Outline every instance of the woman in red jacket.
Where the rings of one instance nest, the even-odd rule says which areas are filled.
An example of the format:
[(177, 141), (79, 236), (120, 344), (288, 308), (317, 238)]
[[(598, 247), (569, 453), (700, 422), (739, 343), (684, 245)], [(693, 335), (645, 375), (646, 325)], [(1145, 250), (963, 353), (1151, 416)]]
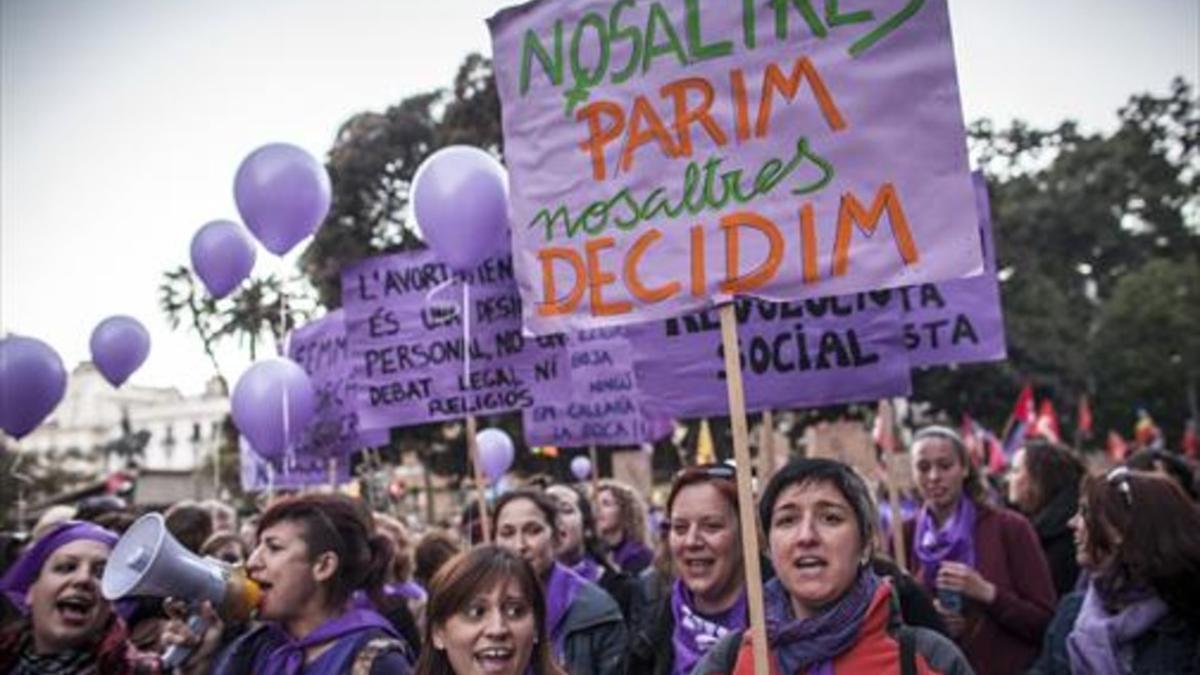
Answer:
[[(847, 465), (824, 459), (801, 459), (792, 461), (771, 478), (759, 504), (760, 517), (767, 534), (771, 561), (777, 576), (764, 586), (767, 636), (772, 675), (898, 675), (904, 672), (925, 675), (965, 675), (971, 672), (964, 656), (948, 639), (931, 630), (902, 625), (891, 582), (876, 575), (870, 564), (876, 515), (868, 487)], [(722, 639), (699, 662), (691, 675), (746, 674), (754, 673), (751, 635), (740, 630)]]
[(1056, 597), (1051, 574), (1035, 530), (1024, 517), (1010, 510), (988, 505), (982, 498), (982, 486), (959, 435), (949, 428), (934, 426), (919, 431), (914, 439), (912, 460), (916, 482), (924, 502), (915, 523), (905, 523), (910, 543), (910, 569), (935, 598), (935, 604), (949, 631), (963, 649), (975, 671), (981, 675), (1004, 675), (1026, 671), (1038, 655), (1042, 635), (1054, 612)]

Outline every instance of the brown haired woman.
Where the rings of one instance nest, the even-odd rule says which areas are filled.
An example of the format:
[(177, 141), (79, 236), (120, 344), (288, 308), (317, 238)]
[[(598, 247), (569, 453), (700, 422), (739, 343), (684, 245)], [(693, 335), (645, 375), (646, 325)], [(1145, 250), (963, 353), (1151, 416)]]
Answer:
[(1072, 533), (1068, 523), (1077, 509), (1079, 483), (1086, 471), (1082, 462), (1069, 448), (1042, 440), (1030, 440), (1014, 455), (1008, 486), (1008, 500), (1015, 508), (1028, 517), (1036, 532), (1050, 568), (1056, 591), (1060, 597), (1074, 589), (1079, 573)]
[(914, 436), (912, 461), (915, 479), (924, 503), (915, 523), (905, 523), (906, 536), (911, 543), (909, 568), (935, 598), (935, 605), (948, 630), (962, 648), (974, 670), (981, 675), (1007, 675), (1024, 671), (1036, 659), (1044, 630), (1052, 617), (1056, 598), (1050, 571), (1032, 526), (1024, 517), (1010, 510), (989, 505), (983, 498), (982, 484), (959, 435), (951, 429), (936, 426), (923, 429)]
[(633, 575), (638, 575), (652, 563), (653, 551), (647, 545), (646, 509), (641, 497), (628, 486), (620, 482), (612, 480), (601, 480), (594, 496), (597, 533), (608, 547), (613, 561), (620, 569)]
[(1036, 675), (1081, 673), (1116, 674), (1131, 673), (1200, 673), (1200, 535), (1200, 511), (1170, 479), (1121, 467), (1104, 476), (1083, 479), (1078, 512), (1071, 522), (1075, 534), (1078, 562), (1091, 576), (1085, 590), (1072, 593), (1063, 599), (1046, 635), (1042, 655), (1030, 673)]
[(540, 584), (532, 567), (518, 555), (496, 545), (483, 545), (453, 558), (438, 571), (431, 583), (422, 653), (415, 670), (416, 675), (526, 675), (565, 675), (553, 662), (550, 651), (544, 599)]
[[(313, 494), (283, 498), (273, 502), (258, 522), (257, 543), (247, 562), (248, 576), (262, 588), (258, 618), (266, 623), (234, 642), (219, 659), (213, 672), (219, 675), (262, 673), (293, 675), (322, 675), (336, 673), (408, 673), (411, 669), (403, 644), (386, 618), (354, 601), (355, 591), (363, 591), (376, 602), (391, 563), (392, 547), (388, 538), (375, 533), (369, 513), (356, 501), (340, 495)], [(210, 627), (205, 642), (212, 640)]]

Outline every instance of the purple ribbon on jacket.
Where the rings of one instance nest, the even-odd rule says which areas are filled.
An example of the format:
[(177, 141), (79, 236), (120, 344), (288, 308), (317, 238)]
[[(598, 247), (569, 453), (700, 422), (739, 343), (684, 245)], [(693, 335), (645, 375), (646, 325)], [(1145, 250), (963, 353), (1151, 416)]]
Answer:
[(674, 623), (672, 639), (674, 650), (672, 675), (685, 675), (691, 672), (696, 663), (721, 639), (731, 632), (745, 629), (748, 625), (747, 606), (747, 594), (743, 588), (732, 606), (718, 614), (706, 616), (695, 609), (692, 595), (681, 580), (675, 580), (672, 590), (671, 606)]
[(585, 554), (577, 563), (569, 566), (569, 569), (585, 579), (594, 583), (598, 583), (604, 572), (603, 568), (592, 558)]
[(1122, 675), (1125, 671), (1120, 665), (1119, 653), (1166, 615), (1170, 610), (1163, 600), (1153, 593), (1131, 603), (1116, 613), (1109, 613), (1104, 606), (1096, 586), (1093, 582), (1088, 586), (1080, 612), (1067, 639), (1067, 650), (1072, 672), (1089, 673), (1096, 675)]
[(547, 615), (547, 627), (556, 657), (561, 662), (563, 654), (563, 646), (562, 641), (565, 635), (561, 629), (564, 619), (580, 588), (587, 582), (580, 576), (561, 564), (556, 562), (552, 566), (546, 590)]
[(639, 573), (653, 561), (653, 551), (639, 541), (628, 537), (612, 552), (612, 559), (621, 570), (635, 574)]
[(964, 495), (959, 499), (959, 503), (954, 513), (941, 529), (937, 528), (932, 512), (928, 506), (923, 507), (918, 517), (914, 534), (913, 549), (922, 566), (922, 579), (926, 588), (932, 590), (936, 589), (936, 576), (941, 564), (947, 560), (962, 563), (974, 568), (976, 564), (974, 533), (977, 511), (971, 499)]
[(9, 569), (0, 581), (0, 591), (4, 592), (16, 607), (24, 613), (29, 611), (24, 601), (29, 589), (37, 579), (44, 565), (51, 555), (61, 547), (78, 540), (90, 540), (99, 542), (113, 548), (119, 539), (116, 534), (93, 523), (81, 521), (66, 521), (56, 526), (35, 541)]
[(353, 609), (338, 617), (324, 622), (309, 634), (299, 639), (294, 639), (276, 624), (271, 626), (271, 630), (280, 644), (267, 656), (263, 672), (281, 675), (297, 675), (303, 670), (305, 658), (304, 653), (306, 649), (329, 642), (360, 631), (378, 628), (394, 638), (400, 639), (389, 621), (375, 611), (368, 609)]
[(777, 577), (767, 583), (764, 589), (764, 598), (768, 643), (784, 673), (802, 673), (807, 671), (808, 675), (834, 675), (832, 660), (847, 650), (857, 641), (868, 610), (877, 590), (882, 583), (878, 576), (868, 568), (863, 568), (846, 594), (832, 605), (805, 620), (795, 618), (790, 595)]

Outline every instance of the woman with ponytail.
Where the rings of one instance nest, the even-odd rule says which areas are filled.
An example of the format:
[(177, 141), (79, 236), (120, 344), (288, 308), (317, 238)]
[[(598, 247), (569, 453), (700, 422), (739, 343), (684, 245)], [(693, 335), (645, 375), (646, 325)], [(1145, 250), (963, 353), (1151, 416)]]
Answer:
[(273, 503), (263, 515), (257, 527), (257, 545), (247, 561), (248, 576), (262, 588), (258, 618), (265, 623), (233, 643), (212, 671), (220, 675), (267, 673), (274, 675), (297, 675), (410, 673), (411, 666), (405, 647), (389, 621), (354, 596), (360, 591), (377, 604), (392, 561), (392, 544), (385, 536), (375, 533), (370, 516), (359, 503), (340, 495), (313, 494), (283, 498)]

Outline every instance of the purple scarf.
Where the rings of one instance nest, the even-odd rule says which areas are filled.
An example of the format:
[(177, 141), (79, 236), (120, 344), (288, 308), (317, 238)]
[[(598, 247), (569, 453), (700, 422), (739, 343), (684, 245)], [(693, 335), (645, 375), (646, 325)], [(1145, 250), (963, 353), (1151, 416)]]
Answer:
[(52, 554), (63, 546), (77, 540), (91, 540), (105, 544), (111, 548), (115, 546), (119, 537), (114, 533), (93, 523), (80, 521), (66, 521), (56, 526), (34, 542), (9, 569), (0, 582), (0, 588), (23, 614), (29, 611), (24, 601), (29, 589), (37, 579), (45, 563)]
[(267, 656), (263, 672), (281, 675), (297, 675), (303, 671), (305, 658), (304, 651), (308, 648), (347, 636), (360, 631), (378, 628), (393, 638), (400, 639), (388, 620), (376, 612), (368, 609), (353, 609), (338, 617), (325, 622), (303, 638), (297, 640), (292, 638), (279, 625), (272, 625), (270, 629), (278, 645)]
[(414, 581), (409, 581), (384, 585), (384, 593), (389, 596), (396, 596), (405, 598), (407, 600), (413, 600), (422, 601), (427, 599), (427, 593), (421, 585)]
[(673, 641), (674, 652), (673, 675), (685, 675), (691, 672), (695, 664), (711, 649), (714, 644), (731, 632), (745, 629), (748, 625), (747, 610), (747, 596), (744, 588), (730, 608), (716, 615), (706, 616), (695, 609), (692, 595), (681, 580), (675, 580), (672, 591), (671, 606), (674, 623)]
[(627, 536), (622, 542), (612, 553), (613, 560), (621, 570), (636, 575), (651, 564), (653, 557), (653, 552), (641, 542)]
[(1162, 618), (1168, 614), (1168, 607), (1158, 596), (1151, 593), (1125, 607), (1115, 614), (1109, 613), (1105, 608), (1095, 584), (1091, 584), (1087, 589), (1082, 606), (1072, 629), (1067, 638), (1067, 649), (1072, 672), (1084, 672), (1099, 675), (1119, 675), (1132, 671), (1127, 665), (1123, 666), (1120, 653), (1127, 650), (1132, 642)]
[(598, 583), (603, 574), (604, 570), (594, 559), (585, 554), (578, 563), (569, 566), (569, 569), (585, 579), (594, 583)]
[(556, 561), (552, 566), (546, 590), (547, 627), (554, 650), (555, 657), (561, 662), (563, 655), (563, 640), (566, 634), (562, 629), (564, 619), (580, 588), (587, 582), (581, 577)]
[(882, 581), (867, 567), (860, 572), (854, 584), (843, 597), (820, 613), (807, 619), (795, 619), (790, 595), (777, 577), (766, 584), (764, 596), (768, 643), (784, 673), (800, 673), (808, 669), (809, 675), (833, 675), (832, 659), (848, 650), (858, 639), (871, 602)]
[(928, 506), (923, 507), (918, 517), (912, 544), (915, 556), (921, 561), (923, 585), (932, 592), (936, 587), (936, 576), (942, 562), (951, 561), (962, 563), (974, 568), (976, 564), (974, 534), (977, 512), (973, 501), (964, 495), (959, 499), (959, 503), (954, 513), (940, 530), (937, 527), (932, 513)]

